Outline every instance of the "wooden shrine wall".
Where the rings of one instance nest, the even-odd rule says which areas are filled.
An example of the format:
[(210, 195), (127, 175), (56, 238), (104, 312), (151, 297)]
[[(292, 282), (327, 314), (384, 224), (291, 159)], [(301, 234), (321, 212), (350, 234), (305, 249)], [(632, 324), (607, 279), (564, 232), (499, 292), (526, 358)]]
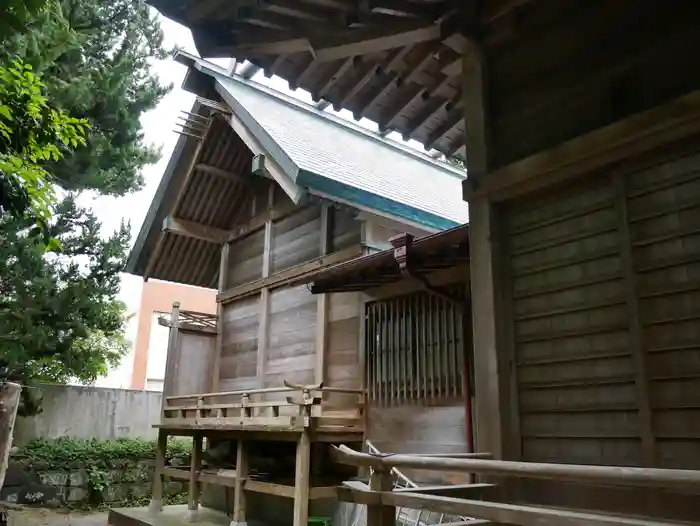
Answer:
[[(502, 213), (504, 271), (502, 275), (507, 293), (503, 309), (508, 337), (499, 360), (516, 364), (507, 382), (508, 424), (503, 436), (509, 457), (530, 461), (700, 469), (700, 267), (700, 140), (635, 160), (581, 182), (505, 204)], [(520, 499), (560, 505), (572, 504), (611, 507), (638, 513), (651, 512), (656, 502), (639, 492), (620, 492), (608, 489), (553, 487), (549, 482), (527, 481), (517, 487)], [(695, 496), (664, 500), (677, 518), (691, 518)]]
[[(221, 350), (218, 367), (218, 391), (282, 386), (284, 379), (296, 383), (310, 384), (324, 378), (327, 385), (360, 386), (357, 375), (358, 351), (358, 309), (356, 299), (354, 303), (339, 295), (313, 296), (306, 285), (295, 285), (292, 280), (284, 279), (302, 269), (313, 270), (323, 263), (322, 256), (328, 256), (338, 262), (361, 254), (361, 222), (344, 210), (325, 205), (317, 201), (295, 207), (277, 187), (267, 188), (267, 201), (262, 210), (271, 209), (270, 220), (230, 244), (224, 282), (220, 291), (220, 317), (222, 321)], [(261, 211), (259, 206), (251, 214), (251, 223)]]
[(181, 329), (171, 327), (166, 364), (166, 370), (163, 389), (164, 396), (172, 396), (204, 393), (210, 391), (211, 373), (215, 359), (216, 347), (216, 333)]

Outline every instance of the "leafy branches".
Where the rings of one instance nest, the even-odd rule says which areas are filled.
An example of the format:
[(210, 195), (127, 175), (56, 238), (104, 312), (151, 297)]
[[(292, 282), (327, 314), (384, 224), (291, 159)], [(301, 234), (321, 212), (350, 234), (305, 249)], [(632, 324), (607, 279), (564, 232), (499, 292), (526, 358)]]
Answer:
[(30, 66), (19, 60), (15, 60), (7, 67), (0, 67), (0, 214), (9, 213), (18, 219), (30, 211), (39, 222), (45, 223), (50, 215), (50, 208), (55, 196), (49, 173), (44, 166), (49, 161), (59, 161), (72, 149), (85, 144), (86, 120), (68, 116), (65, 112), (50, 107), (46, 98), (42, 93), (42, 85)]
[(169, 51), (162, 46), (163, 35), (158, 21), (143, 0), (50, 0), (48, 5), (24, 30), (0, 45), (0, 58), (20, 56), (44, 77), (48, 97), (53, 103), (75, 117), (86, 119), (90, 125), (86, 147), (78, 149), (74, 154), (51, 166), (51, 172), (62, 187), (71, 190), (96, 189), (102, 194), (121, 195), (139, 189), (143, 183), (140, 170), (144, 165), (155, 162), (159, 155), (159, 150), (144, 143), (140, 122), (141, 114), (154, 107), (171, 87), (162, 85), (152, 71), (153, 61), (167, 57)]

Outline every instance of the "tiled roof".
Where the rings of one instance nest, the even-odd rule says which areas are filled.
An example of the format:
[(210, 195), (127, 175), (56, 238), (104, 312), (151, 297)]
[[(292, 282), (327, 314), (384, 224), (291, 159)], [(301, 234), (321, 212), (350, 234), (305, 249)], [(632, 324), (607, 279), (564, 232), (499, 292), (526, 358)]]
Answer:
[[(303, 188), (360, 203), (396, 216), (399, 208), (408, 207), (414, 211), (403, 217), (440, 228), (448, 228), (468, 222), (468, 207), (462, 196), (461, 181), (467, 176), (464, 171), (397, 142), (380, 136), (367, 129), (253, 81), (221, 74), (221, 69), (204, 61), (198, 61), (198, 69), (215, 77), (220, 91), (236, 113), (244, 113), (261, 128), (295, 166), (298, 172), (295, 182)], [(432, 215), (443, 220), (426, 221)]]

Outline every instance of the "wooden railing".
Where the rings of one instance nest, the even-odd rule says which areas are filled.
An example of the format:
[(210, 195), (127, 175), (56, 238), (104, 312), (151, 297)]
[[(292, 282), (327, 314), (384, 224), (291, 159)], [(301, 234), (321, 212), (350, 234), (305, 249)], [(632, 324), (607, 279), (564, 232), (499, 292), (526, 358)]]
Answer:
[[(689, 493), (700, 493), (700, 471), (603, 466), (572, 465), (438, 457), (399, 454), (384, 456), (361, 453), (341, 445), (333, 450), (333, 460), (358, 467), (371, 468), (370, 486), (349, 482), (338, 489), (338, 497), (342, 501), (368, 505), (367, 526), (394, 526), (396, 507), (427, 510), (459, 516), (473, 517), (475, 521), (528, 526), (535, 525), (572, 525), (610, 526), (614, 525), (645, 526), (653, 525), (663, 526), (685, 524), (666, 520), (648, 519), (557, 508), (549, 508), (451, 497), (423, 492), (421, 488), (413, 490), (393, 490), (392, 468), (407, 468), (508, 477), (521, 477), (614, 487), (633, 487), (654, 488), (660, 491), (676, 490)], [(473, 485), (475, 490), (481, 490), (483, 485)]]
[[(325, 430), (362, 431), (364, 427), (364, 410), (366, 402), (365, 390), (327, 387), (320, 384), (308, 386), (293, 384), (285, 381), (285, 387), (270, 388), (171, 396), (166, 397), (160, 427), (227, 428), (253, 428), (284, 430), (296, 430), (311, 427)], [(352, 402), (346, 406), (341, 408), (326, 403), (328, 396), (350, 395)], [(291, 394), (281, 399), (270, 399), (273, 395)]]

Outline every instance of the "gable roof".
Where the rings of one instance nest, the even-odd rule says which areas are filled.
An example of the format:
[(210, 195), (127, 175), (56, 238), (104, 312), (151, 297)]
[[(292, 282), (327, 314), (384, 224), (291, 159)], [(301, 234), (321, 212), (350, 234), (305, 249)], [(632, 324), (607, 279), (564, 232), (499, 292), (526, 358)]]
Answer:
[(182, 57), (201, 73), (211, 76), (216, 83), (216, 89), (233, 111), (265, 147), (296, 185), (302, 190), (433, 230), (452, 228), (468, 221), (468, 208), (461, 196), (461, 182), (467, 177), (464, 171), (341, 118), (240, 76), (231, 77), (221, 68), (204, 60), (181, 53)]
[(220, 244), (239, 223), (239, 208), (254, 181), (272, 177), (295, 204), (315, 196), (377, 216), (383, 216), (393, 228), (431, 232), (447, 229), (466, 221), (467, 204), (461, 200), (461, 182), (464, 177), (460, 170), (331, 115), (253, 82), (227, 76), (223, 69), (185, 53), (179, 53), (176, 58), (190, 67), (183, 87), (199, 96), (177, 131), (181, 135), (170, 159), (128, 259), (125, 272), (141, 276), (211, 288), (216, 287)]

